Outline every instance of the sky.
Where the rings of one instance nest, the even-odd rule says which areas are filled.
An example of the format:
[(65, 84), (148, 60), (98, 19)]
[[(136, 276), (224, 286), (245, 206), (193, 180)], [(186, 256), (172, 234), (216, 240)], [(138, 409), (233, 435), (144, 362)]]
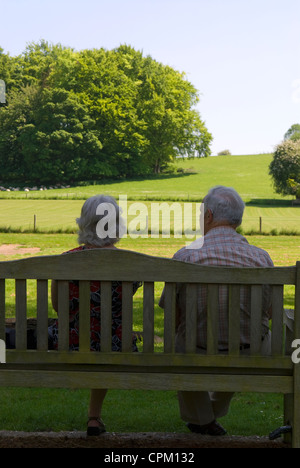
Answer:
[(226, 148), (235, 155), (269, 153), (283, 140), (285, 132), (295, 123), (300, 123), (300, 0), (0, 0), (0, 47), (12, 56), (20, 55), (29, 43), (44, 39), (50, 43), (71, 47), (77, 50), (97, 48), (113, 49), (122, 44), (129, 45), (158, 61), (186, 74), (187, 78), (199, 92), (200, 102), (196, 107), (213, 138), (211, 148), (213, 156)]

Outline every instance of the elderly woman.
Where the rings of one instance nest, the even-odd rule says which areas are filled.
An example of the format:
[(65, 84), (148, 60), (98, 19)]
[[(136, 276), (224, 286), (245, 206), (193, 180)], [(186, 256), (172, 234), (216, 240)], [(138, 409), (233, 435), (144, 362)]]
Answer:
[[(64, 253), (74, 252), (89, 249), (107, 248), (116, 249), (115, 245), (123, 235), (125, 230), (124, 222), (120, 214), (120, 209), (115, 200), (108, 196), (98, 195), (90, 198), (83, 204), (80, 217), (76, 220), (79, 227), (78, 241), (80, 246)], [(70, 323), (69, 346), (70, 350), (79, 350), (79, 281), (70, 281), (69, 292), (69, 319)], [(99, 351), (101, 344), (100, 301), (101, 293), (99, 281), (91, 281), (91, 317), (90, 350)], [(122, 286), (120, 282), (112, 282), (112, 351), (121, 351), (122, 305)], [(97, 389), (91, 389), (87, 435), (98, 435), (106, 430), (101, 418), (102, 406), (107, 390)], [(51, 330), (54, 349), (58, 347), (58, 322), (57, 319)], [(52, 299), (53, 307), (57, 312), (57, 284), (55, 279), (52, 283)], [(136, 339), (133, 335), (132, 350), (137, 352)], [(133, 295), (141, 284), (133, 283)]]

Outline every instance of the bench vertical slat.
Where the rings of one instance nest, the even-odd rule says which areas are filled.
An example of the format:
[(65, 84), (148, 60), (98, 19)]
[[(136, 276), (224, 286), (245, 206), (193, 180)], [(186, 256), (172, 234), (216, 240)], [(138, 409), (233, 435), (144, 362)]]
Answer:
[(48, 280), (37, 280), (37, 349), (41, 351), (48, 349)]
[(112, 286), (110, 281), (102, 282), (101, 283), (101, 352), (110, 352), (112, 348)]
[(15, 301), (16, 309), (16, 349), (21, 350), (25, 350), (27, 347), (27, 290), (26, 279), (19, 279), (15, 281), (16, 303)]
[(154, 282), (144, 282), (143, 291), (143, 352), (150, 353), (154, 351)]
[(261, 349), (262, 337), (262, 287), (259, 285), (251, 285), (251, 312), (250, 349), (251, 355), (255, 355), (260, 354)]
[(5, 340), (5, 279), (0, 279), (0, 339)]
[(272, 328), (271, 343), (272, 355), (281, 355), (283, 351), (283, 286), (281, 285), (277, 286), (273, 285), (272, 290)]
[(85, 281), (81, 280), (79, 283), (79, 350), (83, 352), (88, 352), (90, 349), (90, 281)]
[(229, 329), (228, 327), (229, 333), (229, 354), (235, 356), (239, 355), (240, 351), (240, 285), (230, 285), (229, 288)]
[(197, 284), (187, 284), (186, 289), (186, 353), (195, 353), (197, 344)]
[(65, 280), (57, 280), (58, 296), (58, 351), (69, 351), (69, 282)]
[[(300, 448), (300, 422), (299, 418), (300, 410), (300, 367), (299, 363), (294, 365), (294, 394), (293, 417), (292, 444), (294, 448)], [(296, 279), (295, 296), (294, 335), (294, 339), (300, 339), (300, 263), (298, 260), (296, 263)]]
[(210, 355), (217, 354), (218, 350), (218, 345), (219, 323), (219, 286), (214, 284), (208, 284), (207, 293), (207, 354)]
[(133, 286), (132, 282), (123, 281), (122, 284), (122, 352), (132, 352), (132, 339), (133, 319), (132, 315), (133, 311)]
[(165, 286), (164, 311), (164, 353), (173, 353), (175, 350), (175, 333), (176, 311), (176, 283), (166, 283)]

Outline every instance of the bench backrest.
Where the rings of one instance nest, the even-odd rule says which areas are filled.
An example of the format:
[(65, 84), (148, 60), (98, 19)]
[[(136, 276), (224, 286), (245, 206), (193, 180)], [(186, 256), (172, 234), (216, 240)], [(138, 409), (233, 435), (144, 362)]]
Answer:
[[(240, 353), (239, 346), (240, 287), (245, 284), (251, 287), (251, 355), (256, 356), (260, 355), (261, 337), (262, 285), (272, 285), (272, 354), (274, 362), (269, 361), (271, 366), (281, 365), (289, 366), (288, 361), (278, 361), (285, 356), (283, 312), (284, 285), (291, 285), (295, 287), (295, 338), (300, 338), (300, 262), (291, 267), (259, 268), (236, 268), (203, 266), (155, 257), (124, 250), (97, 249), (62, 255), (34, 257), (25, 259), (0, 262), (0, 340), (5, 338), (5, 280), (15, 279), (16, 350), (9, 352), (7, 361), (11, 360), (15, 362), (45, 360), (49, 362), (87, 362), (92, 363), (115, 362), (147, 362), (162, 364), (175, 362), (188, 363), (198, 362), (196, 355), (197, 291), (197, 284), (207, 284), (208, 293), (207, 344), (207, 358), (214, 357), (218, 354), (218, 295), (217, 290), (220, 284), (227, 284), (229, 288), (229, 356), (238, 358)], [(186, 308), (188, 312), (186, 323), (186, 356), (178, 356), (175, 352), (175, 290), (178, 282), (187, 284), (188, 290)], [(101, 352), (97, 353), (89, 352), (90, 312), (90, 290), (89, 283), (92, 279), (101, 281)], [(68, 280), (79, 280), (80, 294), (80, 352), (69, 352), (69, 303)], [(111, 281), (122, 281), (122, 353), (111, 353)], [(134, 300), (132, 296), (132, 281), (143, 281), (143, 353), (131, 353)], [(26, 351), (27, 298), (26, 283), (29, 279), (37, 280), (37, 337), (38, 343), (36, 351)], [(58, 280), (59, 350), (52, 353), (47, 351), (48, 341), (48, 321), (49, 285), (52, 279)], [(155, 295), (154, 291), (156, 282), (165, 282), (165, 295), (163, 351), (155, 352), (154, 340), (155, 306)]]

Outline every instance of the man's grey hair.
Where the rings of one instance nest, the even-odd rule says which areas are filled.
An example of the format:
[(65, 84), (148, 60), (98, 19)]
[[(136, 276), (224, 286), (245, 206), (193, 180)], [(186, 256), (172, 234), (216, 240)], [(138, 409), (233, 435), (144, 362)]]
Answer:
[(240, 196), (234, 189), (230, 187), (220, 186), (214, 186), (208, 193), (203, 200), (205, 213), (208, 209), (212, 211), (214, 221), (220, 222), (224, 221), (233, 226), (238, 226), (242, 223), (242, 219), (245, 206), (245, 204)]
[[(125, 224), (123, 219), (121, 216), (121, 209), (114, 198), (106, 195), (95, 195), (86, 200), (82, 207), (80, 218), (75, 219), (79, 227), (78, 238), (79, 244), (86, 244), (93, 245), (97, 247), (101, 247), (116, 244), (125, 233)], [(103, 229), (103, 225), (100, 230), (98, 224), (102, 222), (107, 228)], [(101, 235), (98, 234), (101, 230)]]

